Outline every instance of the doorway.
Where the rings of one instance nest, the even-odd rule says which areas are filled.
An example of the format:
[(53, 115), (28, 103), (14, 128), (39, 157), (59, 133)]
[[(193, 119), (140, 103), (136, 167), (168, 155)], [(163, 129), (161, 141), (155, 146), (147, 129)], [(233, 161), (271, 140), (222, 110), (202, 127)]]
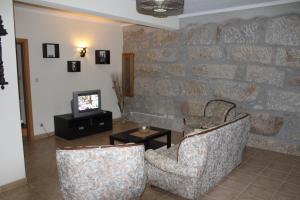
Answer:
[(22, 134), (23, 138), (26, 138), (30, 140), (33, 139), (33, 128), (32, 107), (31, 97), (30, 76), (29, 62), (28, 45), (28, 40), (26, 39), (21, 39), (17, 38), (16, 41), (16, 49), (17, 61), (18, 79), (19, 93), (20, 115), (22, 127)]

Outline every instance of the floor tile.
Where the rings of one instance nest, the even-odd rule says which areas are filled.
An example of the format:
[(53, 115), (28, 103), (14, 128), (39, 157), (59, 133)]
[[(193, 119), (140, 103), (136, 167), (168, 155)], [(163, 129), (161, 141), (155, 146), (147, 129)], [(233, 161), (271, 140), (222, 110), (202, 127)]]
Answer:
[(141, 200), (155, 200), (160, 198), (163, 194), (160, 192), (154, 190), (149, 186), (148, 188), (147, 186), (141, 198)]
[(217, 200), (215, 199), (210, 197), (206, 195), (204, 196), (202, 196), (197, 199), (198, 200)]
[(258, 175), (254, 174), (243, 173), (243, 172), (239, 170), (235, 170), (231, 172), (228, 176), (230, 178), (235, 180), (239, 182), (253, 182)]
[(238, 192), (242, 191), (252, 182), (249, 180), (243, 179), (237, 180), (229, 178), (225, 178), (217, 185), (223, 186), (221, 187), (228, 188), (234, 190)]
[(244, 163), (246, 164), (261, 166), (265, 167), (270, 165), (273, 161), (267, 160), (268, 159), (263, 159), (259, 160), (261, 159), (256, 159), (252, 157), (248, 159), (247, 162)]
[(236, 200), (261, 200), (261, 199), (254, 196), (247, 194), (243, 193), (239, 195)]
[(211, 191), (207, 194), (207, 196), (215, 199), (222, 200), (231, 200), (235, 198), (240, 193), (238, 192), (228, 188), (220, 187), (222, 186), (218, 186), (216, 187)]
[(246, 190), (244, 193), (245, 195), (249, 195), (262, 200), (271, 200), (271, 199), (273, 195), (276, 191), (274, 188), (274, 190), (272, 189), (268, 189), (255, 185), (250, 185)]
[(298, 174), (300, 174), (300, 164), (298, 165), (293, 165), (292, 170), (291, 168), (291, 173)]
[(293, 183), (286, 182), (280, 187), (279, 192), (289, 194), (295, 196), (299, 196), (300, 198), (300, 185), (293, 184)]
[(277, 193), (272, 197), (272, 200), (299, 200), (299, 196), (294, 196), (289, 194), (283, 193), (279, 193), (281, 192)]
[(252, 184), (253, 185), (258, 186), (263, 188), (272, 190), (273, 189), (278, 190), (284, 181), (284, 179), (278, 179), (278, 180), (267, 178), (263, 176), (260, 176), (256, 178)]
[(285, 172), (289, 172), (292, 168), (292, 165), (291, 164), (277, 163), (273, 163), (269, 166), (268, 166), (270, 169), (277, 170)]
[(288, 176), (288, 177), (286, 181), (290, 183), (297, 184), (295, 185), (300, 185), (300, 174), (292, 173)]
[(270, 179), (281, 180), (285, 180), (287, 178), (288, 174), (288, 172), (278, 171), (280, 170), (275, 170), (268, 168), (266, 168), (266, 170), (265, 168), (261, 174), (261, 176), (263, 176)]
[(238, 170), (242, 173), (245, 173), (250, 175), (257, 174), (263, 171), (265, 167), (266, 166), (262, 165), (249, 164), (246, 162), (246, 163), (241, 165), (236, 169)]
[(6, 200), (37, 200), (42, 199), (41, 195), (37, 192), (32, 189), (27, 185), (15, 189), (11, 191), (7, 191), (2, 193), (3, 199)]

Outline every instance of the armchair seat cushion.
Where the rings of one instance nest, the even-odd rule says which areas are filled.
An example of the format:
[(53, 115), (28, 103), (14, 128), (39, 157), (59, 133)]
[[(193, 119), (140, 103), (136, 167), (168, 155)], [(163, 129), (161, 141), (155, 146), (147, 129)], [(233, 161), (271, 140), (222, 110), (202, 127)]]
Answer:
[[(160, 151), (148, 150), (145, 154), (145, 158), (149, 164), (163, 171), (177, 175), (182, 176), (194, 178), (199, 177), (202, 173), (204, 169), (204, 166), (198, 167), (194, 167), (188, 166), (182, 163), (178, 163), (177, 159), (172, 159), (172, 154), (171, 157), (168, 150)], [(177, 148), (178, 150), (178, 145)], [(177, 156), (177, 151), (176, 154)]]

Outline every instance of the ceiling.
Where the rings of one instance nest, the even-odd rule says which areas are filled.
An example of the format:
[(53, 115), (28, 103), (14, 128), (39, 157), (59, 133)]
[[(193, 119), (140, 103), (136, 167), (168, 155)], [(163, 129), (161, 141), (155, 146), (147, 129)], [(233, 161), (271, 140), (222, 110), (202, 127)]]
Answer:
[(169, 29), (179, 29), (181, 21), (199, 17), (207, 16), (219, 13), (228, 13), (232, 11), (241, 11), (256, 8), (262, 8), (271, 6), (288, 4), (296, 2), (300, 2), (300, 0), (185, 0), (184, 13), (181, 15), (173, 17), (161, 18), (157, 18), (150, 16), (139, 14), (136, 10), (136, 0), (86, 0), (82, 1), (68, 0), (15, 0), (17, 1), (34, 5), (66, 11), (73, 13), (87, 14), (91, 16), (103, 17), (125, 23), (138, 24), (160, 28)]
[(243, 10), (252, 8), (256, 8), (270, 6), (283, 4), (296, 2), (300, 0), (185, 0), (185, 4), (184, 11), (183, 15), (178, 16), (181, 18), (199, 15), (210, 14), (214, 13), (227, 12), (235, 10)]
[[(184, 0), (184, 12), (183, 14), (178, 16), (179, 18), (183, 18), (195, 16), (200, 15), (204, 15), (216, 13), (227, 12), (239, 10), (243, 10), (247, 9), (264, 7), (284, 4), (298, 2), (300, 2), (300, 0)], [(137, 0), (130, 0), (134, 2)]]

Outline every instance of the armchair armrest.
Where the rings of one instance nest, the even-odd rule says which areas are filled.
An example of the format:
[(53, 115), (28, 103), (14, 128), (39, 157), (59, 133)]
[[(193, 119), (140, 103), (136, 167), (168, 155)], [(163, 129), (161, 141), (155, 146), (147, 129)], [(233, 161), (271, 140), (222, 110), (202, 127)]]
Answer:
[(177, 161), (172, 159), (168, 157), (158, 153), (153, 150), (148, 150), (145, 154), (146, 161), (150, 164), (158, 168), (163, 171), (171, 173), (178, 175), (189, 177), (199, 177), (202, 173), (204, 169), (201, 167), (194, 167), (178, 163)]

